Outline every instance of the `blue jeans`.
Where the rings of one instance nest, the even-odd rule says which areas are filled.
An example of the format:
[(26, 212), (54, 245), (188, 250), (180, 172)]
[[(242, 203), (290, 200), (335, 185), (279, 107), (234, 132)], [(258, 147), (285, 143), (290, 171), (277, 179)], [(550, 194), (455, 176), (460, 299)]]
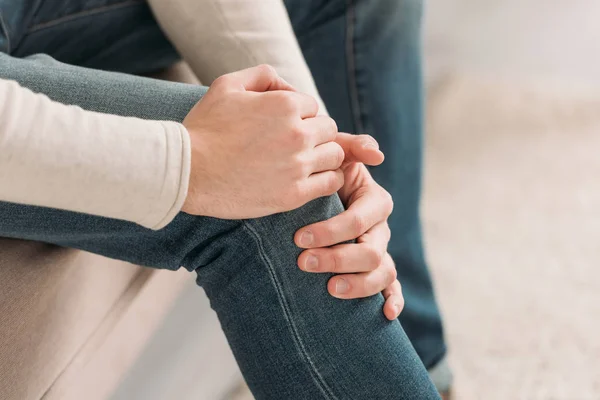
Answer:
[[(180, 215), (164, 230), (153, 232), (129, 223), (62, 211), (4, 203), (0, 203), (0, 235), (41, 241), (85, 250), (151, 267), (175, 269), (181, 266), (197, 272), (198, 280), (209, 296), (246, 379), (257, 398), (337, 398), (341, 399), (438, 398), (402, 328), (397, 322), (386, 322), (381, 312), (382, 296), (350, 301), (333, 300), (324, 289), (328, 276), (305, 274), (294, 265), (299, 252), (292, 242), (292, 233), (305, 224), (331, 217), (343, 209), (336, 196), (315, 201), (296, 211), (255, 220), (229, 221)], [(69, 63), (108, 70), (142, 73), (169, 65), (177, 56), (156, 25), (146, 6), (140, 1), (115, 1), (98, 9), (92, 0), (81, 8), (81, 1), (63, 1), (60, 6), (29, 0), (20, 2), (0, 0), (1, 23), (0, 49), (18, 57), (42, 52)], [(14, 79), (61, 102), (76, 104), (88, 109), (138, 117), (181, 120), (203, 93), (200, 87), (162, 82), (118, 74), (101, 73), (38, 58), (22, 60), (0, 54), (0, 77)], [(336, 118), (334, 109), (324, 92), (328, 106)]]
[[(405, 307), (399, 318), (414, 347), (428, 369), (434, 367), (446, 354), (441, 319), (424, 255), (419, 214), (423, 136), (423, 99), (421, 69), (421, 30), (422, 0), (285, 0), (295, 33), (325, 104), (341, 131), (356, 133), (369, 133), (375, 137), (386, 156), (385, 163), (371, 170), (376, 181), (392, 194), (395, 204), (394, 211), (389, 220), (392, 233), (389, 250), (395, 262), (405, 298)], [(449, 381), (440, 385), (447, 386)]]

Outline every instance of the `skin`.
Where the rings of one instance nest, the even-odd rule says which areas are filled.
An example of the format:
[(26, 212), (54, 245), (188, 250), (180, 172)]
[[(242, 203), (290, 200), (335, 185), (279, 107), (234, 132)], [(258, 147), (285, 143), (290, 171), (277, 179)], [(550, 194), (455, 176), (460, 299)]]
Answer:
[[(227, 219), (255, 218), (295, 209), (316, 198), (338, 193), (346, 208), (343, 213), (326, 221), (307, 226), (296, 233), (294, 241), (303, 250), (298, 260), (299, 267), (309, 273), (332, 272), (336, 274), (328, 283), (329, 294), (341, 299), (367, 297), (382, 292), (386, 300), (383, 311), (388, 320), (396, 318), (402, 309), (404, 302), (393, 262), (386, 249), (391, 235), (387, 220), (393, 208), (391, 196), (373, 180), (365, 165), (380, 165), (385, 158), (376, 141), (368, 135), (352, 135), (338, 132), (335, 122), (330, 117), (318, 115), (318, 106), (315, 98), (298, 92), (278, 75), (271, 66), (262, 65), (222, 76), (214, 81), (204, 98), (193, 107), (183, 123), (190, 135), (192, 154), (188, 195), (182, 210), (190, 214)], [(342, 243), (353, 240), (357, 243)]]
[(313, 97), (294, 91), (290, 85), (277, 75), (272, 67), (260, 66), (225, 75), (214, 81), (204, 98), (195, 105), (182, 122), (189, 132), (192, 149), (191, 172), (188, 195), (182, 210), (192, 214), (228, 219), (256, 218), (296, 209), (316, 198), (336, 193), (343, 185), (343, 173), (340, 168), (344, 158), (344, 151), (334, 140), (337, 134), (337, 126), (331, 118), (317, 115), (318, 105)]
[[(379, 152), (377, 142), (369, 135), (351, 135), (344, 133), (339, 133), (335, 141), (345, 150), (346, 158), (342, 167), (345, 183), (338, 193), (346, 208), (344, 212), (328, 220), (307, 226), (296, 233), (294, 240), (299, 247), (306, 249), (299, 257), (298, 265), (302, 270), (312, 273), (333, 273), (338, 274), (328, 281), (328, 291), (332, 296), (342, 299), (347, 299), (367, 297), (382, 292), (386, 300), (383, 311), (386, 317), (391, 320), (396, 319), (405, 306), (400, 283), (396, 278), (396, 269), (391, 257), (387, 252), (387, 246), (390, 239), (390, 231), (387, 220), (393, 209), (393, 202), (388, 192), (375, 182), (364, 165), (379, 165), (383, 160), (383, 153)], [(356, 243), (342, 243), (356, 238)]]

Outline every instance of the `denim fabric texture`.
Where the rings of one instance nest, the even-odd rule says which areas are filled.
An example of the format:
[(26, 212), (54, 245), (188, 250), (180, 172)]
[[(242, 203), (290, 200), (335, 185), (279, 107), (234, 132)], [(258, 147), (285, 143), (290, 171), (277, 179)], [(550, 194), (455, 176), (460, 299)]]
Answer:
[[(161, 232), (148, 230), (130, 223), (56, 210), (0, 202), (0, 236), (34, 240), (76, 248), (150, 267), (172, 269), (182, 266), (197, 273), (197, 282), (206, 290), (248, 384), (257, 399), (430, 399), (439, 398), (422, 364), (398, 321), (386, 321), (381, 311), (383, 300), (380, 295), (366, 299), (343, 301), (331, 297), (326, 290), (327, 275), (307, 274), (298, 269), (295, 261), (300, 252), (292, 240), (293, 233), (302, 226), (328, 218), (342, 211), (338, 196), (314, 201), (295, 211), (254, 220), (228, 221), (181, 214)], [(0, 54), (0, 78), (15, 80), (58, 101), (91, 110), (143, 118), (181, 121), (193, 104), (203, 96), (205, 88), (88, 69), (79, 66), (130, 73), (145, 73), (171, 64), (178, 56), (155, 24), (145, 3), (138, 1), (85, 1), (65, 0), (58, 2), (0, 0), (0, 49), (13, 55)], [(408, 312), (414, 316), (401, 321), (423, 358), (433, 364), (444, 355), (440, 321), (422, 251), (418, 219), (421, 137), (420, 65), (407, 54), (391, 55), (388, 68), (402, 67), (405, 74), (391, 71), (376, 87), (364, 53), (361, 63), (353, 44), (359, 27), (357, 4), (331, 0), (316, 12), (308, 7), (294, 11), (294, 4), (287, 4), (302, 47), (328, 108), (343, 130), (353, 132), (365, 129), (376, 137), (393, 165), (372, 170), (376, 177), (395, 196), (396, 208), (392, 222), (393, 240), (391, 249), (403, 281)], [(384, 33), (365, 22), (366, 32), (372, 34), (381, 58), (395, 36), (408, 27), (377, 25)], [(418, 58), (418, 43), (408, 37), (405, 44)], [(328, 54), (327, 42), (343, 39), (345, 47), (332, 46)], [(41, 52), (78, 67), (67, 65), (44, 56), (25, 57)], [(317, 23), (323, 25), (305, 37), (302, 32)], [(336, 62), (335, 49), (344, 53)], [(352, 44), (354, 57), (347, 55)]]
[[(294, 30), (323, 100), (340, 131), (370, 134), (375, 137), (386, 157), (382, 165), (371, 169), (372, 176), (393, 196), (395, 206), (389, 222), (392, 233), (389, 251), (395, 261), (405, 300), (405, 307), (399, 318), (412, 343), (427, 368), (432, 368), (445, 357), (446, 351), (441, 318), (424, 254), (419, 213), (421, 186), (423, 142), (423, 94), (421, 70), (421, 38), (422, 0), (285, 0)], [(445, 390), (451, 384), (449, 379), (440, 389)]]

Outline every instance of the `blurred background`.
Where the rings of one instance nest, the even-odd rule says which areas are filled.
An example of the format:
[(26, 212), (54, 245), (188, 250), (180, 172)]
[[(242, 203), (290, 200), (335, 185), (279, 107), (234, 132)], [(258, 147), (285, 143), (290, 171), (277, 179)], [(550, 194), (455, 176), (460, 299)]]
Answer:
[[(428, 0), (426, 14), (425, 45), (428, 100), (425, 193), (423, 205), (427, 251), (445, 319), (457, 399), (544, 399), (573, 400), (600, 399), (600, 24), (600, 0)], [(250, 399), (208, 302), (190, 279), (190, 284), (112, 399)]]

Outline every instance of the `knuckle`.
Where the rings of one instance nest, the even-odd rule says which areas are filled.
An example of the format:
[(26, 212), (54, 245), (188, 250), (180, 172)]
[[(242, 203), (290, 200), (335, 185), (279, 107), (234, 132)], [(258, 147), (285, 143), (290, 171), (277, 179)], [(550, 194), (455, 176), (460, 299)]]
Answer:
[(332, 175), (331, 173), (328, 184), (328, 194), (333, 194), (337, 192), (343, 185), (343, 174), (340, 172), (335, 171)]
[(388, 237), (388, 242), (391, 235), (391, 229), (388, 223), (387, 223), (385, 224), (384, 225), (385, 232), (387, 239)]
[(397, 278), (397, 273), (396, 269), (391, 266), (389, 266), (386, 271), (386, 282), (388, 285), (394, 282)]
[(379, 283), (373, 279), (364, 279), (362, 283), (362, 290), (364, 294), (364, 295), (369, 296), (374, 294), (380, 291), (379, 287)]
[(230, 74), (226, 74), (218, 77), (214, 80), (211, 86), (212, 88), (219, 89), (229, 86), (232, 82), (233, 78)]
[(261, 64), (257, 66), (256, 67), (256, 68), (260, 74), (269, 75), (277, 75), (277, 73), (274, 67), (269, 64)]
[(387, 214), (389, 215), (392, 213), (394, 206), (394, 202), (392, 196), (389, 192), (385, 191), (384, 198), (384, 206)]
[(345, 154), (343, 148), (336, 143), (336, 155), (335, 153), (336, 161), (336, 169), (340, 167), (342, 165), (345, 158)]
[(372, 267), (372, 269), (374, 269), (378, 267), (382, 264), (382, 258), (383, 258), (380, 251), (379, 251), (375, 248), (371, 246), (366, 246), (366, 250), (367, 256)]
[(289, 132), (290, 138), (292, 142), (301, 145), (301, 146), (305, 144), (308, 138), (308, 135), (306, 131), (299, 126), (297, 125), (292, 127)]
[(360, 134), (359, 137), (361, 141), (375, 141), (374, 137), (368, 134)]
[(334, 273), (341, 273), (344, 265), (344, 256), (341, 252), (337, 251), (332, 254), (330, 263), (329, 268), (329, 272)]
[(338, 128), (337, 124), (334, 119), (333, 119), (329, 117), (325, 117), (328, 118), (327, 132), (332, 134), (332, 136), (336, 136), (334, 135), (338, 132)]
[(310, 106), (313, 111), (314, 111), (313, 114), (316, 115), (318, 111), (319, 107), (319, 105), (315, 97), (309, 95), (305, 95), (308, 97), (308, 101), (310, 102)]
[(359, 235), (366, 231), (366, 222), (363, 216), (360, 214), (355, 213), (352, 216), (350, 224), (351, 224), (351, 228), (352, 232), (358, 236)]
[(279, 107), (286, 113), (296, 113), (298, 109), (298, 105), (291, 92), (285, 91), (278, 91), (272, 93)]

